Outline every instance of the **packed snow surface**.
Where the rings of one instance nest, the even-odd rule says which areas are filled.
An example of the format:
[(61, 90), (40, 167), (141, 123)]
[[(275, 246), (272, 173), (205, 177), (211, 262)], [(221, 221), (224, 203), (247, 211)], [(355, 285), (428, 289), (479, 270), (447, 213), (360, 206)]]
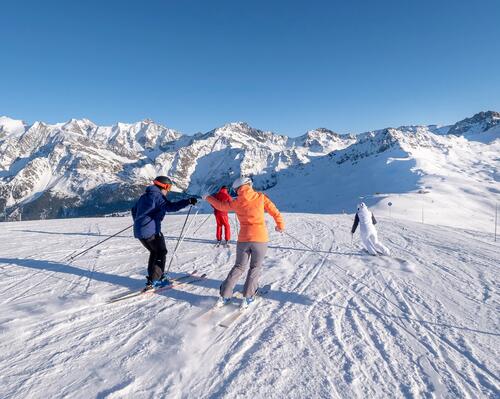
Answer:
[[(500, 345), (498, 275), (500, 247), (491, 234), (428, 225), (382, 217), (377, 225), (380, 238), (394, 254), (390, 257), (372, 257), (363, 252), (356, 237), (351, 244), (350, 230), (353, 215), (285, 214), (288, 236), (273, 232), (261, 282), (273, 284), (270, 293), (226, 330), (218, 325), (222, 318), (237, 307), (230, 305), (203, 322), (197, 317), (216, 302), (219, 286), (234, 262), (235, 248), (214, 248), (214, 217), (197, 214), (172, 264), (173, 276), (196, 269), (209, 275), (203, 282), (107, 305), (109, 297), (143, 287), (147, 252), (128, 230), (70, 263), (65, 258), (75, 251), (84, 249), (128, 226), (130, 218), (78, 219), (4, 223), (0, 231), (0, 371), (0, 398), (401, 398), (423, 397), (454, 398), (500, 397)], [(186, 216), (174, 215), (165, 218), (163, 228), (169, 250), (173, 248)]]

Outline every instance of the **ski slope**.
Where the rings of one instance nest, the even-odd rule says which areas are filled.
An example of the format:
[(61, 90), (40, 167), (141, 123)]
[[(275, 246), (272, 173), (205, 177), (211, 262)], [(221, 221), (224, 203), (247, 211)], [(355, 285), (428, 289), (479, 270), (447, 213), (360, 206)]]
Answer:
[[(378, 227), (380, 237), (393, 253), (393, 257), (371, 257), (362, 252), (358, 239), (351, 244), (350, 230), (352, 215), (285, 214), (288, 232), (316, 251), (310, 251), (291, 237), (273, 232), (261, 284), (272, 283), (271, 292), (250, 312), (225, 329), (217, 324), (233, 307), (227, 307), (204, 323), (195, 318), (215, 302), (220, 284), (234, 262), (235, 248), (215, 248), (213, 244), (214, 224), (212, 217), (203, 225), (206, 215), (197, 215), (171, 267), (175, 275), (195, 269), (208, 273), (208, 279), (191, 286), (106, 305), (107, 298), (144, 286), (146, 252), (127, 230), (71, 263), (62, 260), (76, 250), (83, 249), (130, 225), (130, 218), (81, 219), (2, 223), (0, 231), (0, 398), (390, 398), (498, 398), (500, 394), (500, 346), (498, 278), (500, 247), (489, 234), (381, 218)], [(186, 216), (174, 215), (165, 218), (163, 228), (169, 250), (173, 247)]]

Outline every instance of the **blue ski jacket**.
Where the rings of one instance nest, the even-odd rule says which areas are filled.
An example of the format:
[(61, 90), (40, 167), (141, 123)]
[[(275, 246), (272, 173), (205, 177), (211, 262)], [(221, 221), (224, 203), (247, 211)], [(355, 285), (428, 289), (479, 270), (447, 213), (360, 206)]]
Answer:
[(138, 239), (147, 239), (156, 234), (161, 233), (161, 222), (167, 212), (175, 212), (189, 205), (189, 200), (183, 200), (175, 202), (171, 202), (162, 194), (160, 188), (154, 185), (147, 187), (146, 191), (138, 200), (131, 210), (134, 223), (134, 237)]

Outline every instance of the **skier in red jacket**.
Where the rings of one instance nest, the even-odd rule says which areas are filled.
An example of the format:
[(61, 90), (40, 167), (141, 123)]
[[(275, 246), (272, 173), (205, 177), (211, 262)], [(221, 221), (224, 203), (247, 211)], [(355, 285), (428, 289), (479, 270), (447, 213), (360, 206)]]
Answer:
[[(225, 246), (227, 246), (230, 239), (231, 232), (230, 231), (230, 226), (227, 212), (220, 211), (214, 208), (214, 213), (217, 225), (216, 232), (217, 246), (221, 245), (222, 237), (222, 232), (223, 226), (225, 231)], [(232, 197), (229, 194), (226, 186), (222, 186), (217, 194), (214, 195), (215, 198), (220, 201), (229, 203), (232, 201)]]

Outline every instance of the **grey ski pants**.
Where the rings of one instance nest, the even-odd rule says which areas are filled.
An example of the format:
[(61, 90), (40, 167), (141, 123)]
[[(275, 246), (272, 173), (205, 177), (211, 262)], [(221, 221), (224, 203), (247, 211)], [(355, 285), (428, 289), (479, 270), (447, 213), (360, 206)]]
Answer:
[(260, 242), (238, 242), (236, 248), (236, 260), (235, 264), (222, 284), (221, 283), (220, 292), (221, 296), (226, 297), (231, 297), (235, 286), (241, 276), (244, 272), (250, 260), (250, 266), (244, 286), (243, 291), (243, 297), (250, 297), (254, 295), (258, 287), (258, 282), (262, 269), (263, 260), (267, 251), (268, 244)]

